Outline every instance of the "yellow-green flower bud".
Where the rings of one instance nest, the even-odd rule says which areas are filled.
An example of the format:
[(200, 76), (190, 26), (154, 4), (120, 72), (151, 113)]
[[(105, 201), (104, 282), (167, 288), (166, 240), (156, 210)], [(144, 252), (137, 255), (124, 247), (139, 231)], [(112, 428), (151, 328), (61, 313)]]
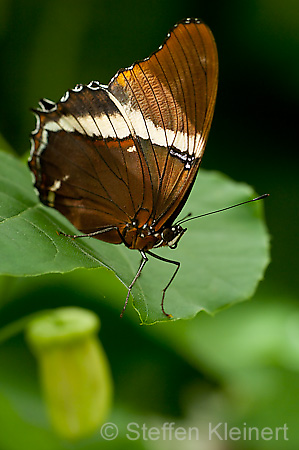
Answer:
[(67, 439), (76, 439), (88, 435), (101, 426), (109, 411), (112, 394), (112, 380), (106, 356), (96, 334), (99, 328), (99, 318), (92, 312), (78, 307), (69, 307), (56, 309), (32, 320), (27, 329), (27, 339), (38, 360), (40, 371), (42, 387), (50, 418), (54, 428), (58, 434)]

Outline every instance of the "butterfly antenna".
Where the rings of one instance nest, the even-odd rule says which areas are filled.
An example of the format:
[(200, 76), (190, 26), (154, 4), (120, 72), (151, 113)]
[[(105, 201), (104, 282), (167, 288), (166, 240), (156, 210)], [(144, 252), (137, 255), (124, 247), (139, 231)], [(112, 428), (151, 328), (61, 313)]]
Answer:
[(260, 196), (253, 199), (248, 200), (234, 205), (217, 210), (203, 214), (189, 218), (186, 219), (186, 218), (180, 220), (176, 225), (180, 225), (182, 224), (198, 218), (221, 212), (224, 211), (249, 203), (261, 200), (269, 196), (271, 194), (264, 194)]

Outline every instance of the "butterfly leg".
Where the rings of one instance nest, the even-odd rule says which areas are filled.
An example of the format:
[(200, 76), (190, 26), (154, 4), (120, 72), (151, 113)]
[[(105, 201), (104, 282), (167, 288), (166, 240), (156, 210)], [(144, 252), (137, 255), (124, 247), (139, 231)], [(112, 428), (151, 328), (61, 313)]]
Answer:
[(180, 262), (161, 257), (149, 251), (147, 251), (148, 254), (161, 261), (173, 264), (177, 266), (171, 278), (166, 286), (163, 290), (162, 292), (163, 292), (161, 303), (161, 307), (163, 314), (170, 318), (174, 317), (172, 315), (167, 313), (164, 308), (164, 302), (166, 291), (173, 281), (180, 267)]
[(101, 230), (99, 230), (89, 233), (77, 235), (73, 235), (67, 234), (63, 232), (59, 231), (57, 233), (58, 235), (62, 235), (65, 237), (69, 237), (73, 239), (84, 237), (92, 237), (103, 233), (117, 229), (118, 231), (118, 228), (116, 227), (108, 227)]
[(144, 266), (148, 260), (148, 259), (144, 251), (140, 251), (142, 258), (140, 265), (136, 274), (128, 289), (128, 291), (126, 299), (124, 306), (120, 315), (120, 317), (122, 317), (125, 311), (129, 298), (131, 291), (136, 281), (140, 275), (142, 271)]

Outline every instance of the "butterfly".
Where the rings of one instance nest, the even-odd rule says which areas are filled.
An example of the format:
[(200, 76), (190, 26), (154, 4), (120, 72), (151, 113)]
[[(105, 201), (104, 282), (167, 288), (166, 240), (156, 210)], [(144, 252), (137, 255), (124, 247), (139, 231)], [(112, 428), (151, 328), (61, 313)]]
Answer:
[(210, 28), (199, 19), (185, 19), (174, 26), (159, 49), (149, 57), (117, 72), (107, 86), (94, 81), (86, 85), (78, 84), (72, 89), (67, 91), (57, 104), (45, 98), (39, 102), (40, 107), (34, 110), (37, 121), (36, 128), (32, 133), (32, 145), (29, 166), (35, 177), (35, 186), (43, 203), (58, 210), (82, 233), (71, 237), (89, 236), (113, 244), (124, 244), (127, 248), (138, 250), (142, 259), (135, 277), (130, 285), (121, 316), (125, 309), (132, 289), (150, 256), (175, 265), (175, 271), (163, 292), (161, 304), (162, 311), (166, 316), (173, 317), (164, 310), (165, 293), (179, 270), (180, 263), (155, 254), (150, 250), (165, 246), (174, 249), (187, 229), (175, 221), (186, 202), (193, 186), (201, 162), (213, 116), (218, 82), (218, 61), (216, 45)]

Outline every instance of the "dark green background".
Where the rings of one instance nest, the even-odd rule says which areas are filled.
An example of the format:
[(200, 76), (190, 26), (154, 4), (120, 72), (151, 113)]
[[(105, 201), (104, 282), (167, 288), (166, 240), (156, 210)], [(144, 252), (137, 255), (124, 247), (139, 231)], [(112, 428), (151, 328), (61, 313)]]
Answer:
[[(105, 85), (118, 69), (147, 56), (161, 44), (169, 28), (184, 17), (200, 17), (212, 28), (218, 46), (220, 65), (220, 77), (215, 116), (202, 167), (220, 170), (235, 179), (249, 183), (260, 193), (269, 192), (272, 196), (265, 201), (266, 217), (272, 239), (272, 261), (253, 301), (219, 313), (214, 320), (204, 316), (189, 323), (191, 328), (200, 330), (194, 345), (202, 348), (202, 341), (210, 341), (211, 347), (199, 352), (196, 362), (181, 351), (177, 334), (190, 331), (187, 323), (145, 328), (139, 328), (134, 314), (121, 321), (106, 299), (98, 306), (98, 298), (72, 288), (72, 275), (64, 277), (50, 276), (29, 281), (19, 280), (20, 290), (11, 279), (4, 280), (4, 297), (9, 294), (13, 308), (4, 309), (2, 322), (40, 308), (65, 304), (79, 304), (96, 310), (101, 315), (103, 326), (101, 337), (111, 363), (116, 386), (116, 402), (139, 414), (185, 418), (187, 425), (192, 388), (197, 392), (202, 416), (205, 409), (222, 421), (232, 421), (232, 425), (245, 422), (263, 426), (281, 426), (287, 421), (294, 424), (289, 442), (228, 442), (228, 448), (298, 448), (299, 438), (295, 425), (298, 421), (299, 337), (295, 332), (287, 343), (282, 343), (298, 314), (298, 126), (294, 121), (298, 117), (299, 39), (298, 0), (206, 1), (105, 1), (85, 0), (81, 2), (61, 0), (43, 1), (0, 1), (0, 37), (1, 59), (0, 82), (0, 131), (5, 149), (13, 148), (21, 157), (29, 150), (29, 133), (35, 126), (29, 107), (35, 107), (42, 96), (57, 101), (66, 90), (78, 83), (86, 83), (95, 78)], [(20, 341), (12, 342), (2, 356), (13, 360), (13, 350), (25, 352), (24, 360), (34, 375), (34, 365)], [(124, 289), (106, 277), (99, 295), (123, 295)], [(242, 365), (245, 350), (251, 355), (248, 365)], [(251, 333), (234, 324), (251, 324)], [(260, 348), (264, 343), (269, 352), (260, 356)], [(11, 448), (3, 438), (1, 450)], [(285, 364), (285, 353), (293, 363)], [(17, 379), (19, 390), (23, 393), (21, 381)], [(224, 365), (219, 362), (224, 356), (228, 357)], [(268, 393), (269, 382), (274, 389)], [(221, 349), (223, 338), (227, 345)]]

